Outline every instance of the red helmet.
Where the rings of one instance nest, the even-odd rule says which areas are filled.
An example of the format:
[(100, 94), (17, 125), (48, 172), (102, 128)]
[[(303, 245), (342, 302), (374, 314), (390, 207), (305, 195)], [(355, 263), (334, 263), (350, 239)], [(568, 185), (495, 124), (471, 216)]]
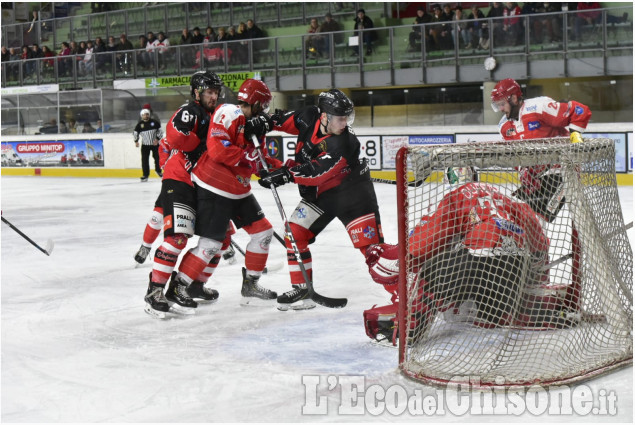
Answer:
[(508, 78), (502, 80), (496, 84), (495, 88), (492, 90), (491, 95), (492, 107), (496, 113), (497, 112), (501, 111), (500, 102), (505, 101), (509, 101), (512, 95), (515, 95), (522, 98), (522, 91), (520, 86), (514, 79)]
[(238, 96), (238, 100), (246, 103), (250, 105), (258, 105), (266, 112), (272, 99), (272, 95), (268, 87), (263, 81), (252, 79), (248, 79), (244, 81), (239, 89)]

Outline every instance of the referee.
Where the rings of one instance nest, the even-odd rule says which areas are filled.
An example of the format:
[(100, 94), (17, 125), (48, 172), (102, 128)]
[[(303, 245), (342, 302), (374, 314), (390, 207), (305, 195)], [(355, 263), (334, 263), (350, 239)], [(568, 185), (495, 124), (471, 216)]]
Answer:
[(140, 178), (142, 182), (147, 182), (150, 170), (149, 167), (149, 155), (152, 153), (155, 165), (155, 170), (159, 177), (162, 177), (162, 172), (159, 163), (159, 155), (158, 148), (159, 142), (163, 135), (161, 130), (159, 121), (151, 118), (151, 113), (149, 109), (142, 109), (140, 113), (141, 119), (137, 124), (133, 132), (133, 136), (136, 147), (139, 147), (139, 139), (141, 139), (141, 157), (143, 176)]

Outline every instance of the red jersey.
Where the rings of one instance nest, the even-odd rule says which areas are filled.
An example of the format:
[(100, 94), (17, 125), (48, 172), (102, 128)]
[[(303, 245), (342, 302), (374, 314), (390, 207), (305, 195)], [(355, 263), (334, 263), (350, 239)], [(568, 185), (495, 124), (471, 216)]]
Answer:
[[(207, 138), (207, 149), (192, 171), (192, 180), (202, 187), (209, 191), (228, 198), (235, 199), (245, 198), (251, 194), (251, 176), (254, 171), (253, 164), (245, 160), (245, 152), (253, 148), (252, 140), (247, 140), (244, 135), (245, 117), (239, 105), (225, 104), (218, 107), (213, 115)], [(267, 162), (277, 167), (281, 166), (280, 161), (268, 157), (264, 149), (264, 143), (260, 144)]]
[(587, 106), (575, 101), (565, 103), (557, 102), (548, 97), (539, 97), (525, 100), (520, 109), (518, 119), (509, 119), (504, 115), (499, 123), (499, 130), (505, 140), (516, 140), (558, 137), (565, 137), (569, 135), (567, 128), (581, 132), (585, 130), (591, 117), (591, 111)]
[(164, 148), (160, 144), (160, 159), (163, 149), (170, 151), (163, 165), (163, 179), (171, 179), (187, 183), (193, 186), (190, 174), (194, 165), (206, 148), (205, 141), (211, 118), (211, 114), (195, 101), (190, 101), (179, 108), (173, 115), (167, 124)]
[(501, 194), (496, 187), (486, 183), (467, 183), (447, 194), (438, 205), (436, 211), (430, 215), (422, 217), (420, 224), (416, 226), (409, 238), (411, 255), (424, 261), (443, 251), (453, 248), (453, 244), (458, 243), (469, 250), (474, 256), (524, 255), (537, 255), (544, 258), (549, 248), (549, 240), (544, 234), (539, 220), (533, 210), (525, 203)]

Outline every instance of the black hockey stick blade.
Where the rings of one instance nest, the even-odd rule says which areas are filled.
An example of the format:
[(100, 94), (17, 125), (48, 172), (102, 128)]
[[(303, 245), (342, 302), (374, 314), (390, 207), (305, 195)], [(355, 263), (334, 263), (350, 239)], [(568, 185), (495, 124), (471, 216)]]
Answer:
[(344, 308), (347, 304), (347, 298), (333, 298), (324, 296), (319, 294), (312, 290), (311, 298), (313, 301), (322, 306), (330, 308)]
[[(396, 185), (397, 181), (396, 180), (386, 179), (375, 178), (371, 178), (371, 181), (377, 183), (384, 183)], [(417, 180), (408, 182), (408, 186), (411, 187), (417, 187), (421, 186), (424, 182), (424, 179), (419, 179), (421, 180)]]
[(6, 223), (6, 224), (39, 250), (48, 256), (49, 256), (53, 249), (54, 245), (53, 241), (50, 239), (47, 240), (46, 249), (40, 246), (7, 220), (3, 217), (1, 217), (2, 222)]

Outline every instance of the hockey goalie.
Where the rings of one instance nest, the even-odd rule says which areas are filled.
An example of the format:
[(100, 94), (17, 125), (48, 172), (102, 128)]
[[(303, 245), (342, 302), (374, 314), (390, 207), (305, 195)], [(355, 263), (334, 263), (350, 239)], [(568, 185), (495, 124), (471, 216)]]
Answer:
[[(463, 321), (475, 326), (487, 328), (510, 326), (532, 329), (557, 328), (572, 325), (566, 295), (549, 286), (548, 255), (550, 241), (543, 232), (544, 217), (532, 210), (528, 204), (512, 195), (506, 195), (493, 184), (473, 182), (474, 170), (470, 168), (453, 168), (445, 171), (445, 182), (451, 185), (451, 191), (442, 198), (432, 213), (423, 216), (409, 235), (409, 260), (414, 266), (409, 281), (418, 295), (415, 302), (408, 310), (413, 316), (409, 331), (411, 337), (420, 337), (438, 316), (447, 321)], [(390, 305), (372, 308), (364, 312), (364, 322), (367, 335), (378, 342), (396, 344), (398, 299), (397, 294), (399, 268), (398, 259), (398, 245), (378, 244), (370, 247), (367, 262), (373, 280), (383, 285), (392, 296)]]

